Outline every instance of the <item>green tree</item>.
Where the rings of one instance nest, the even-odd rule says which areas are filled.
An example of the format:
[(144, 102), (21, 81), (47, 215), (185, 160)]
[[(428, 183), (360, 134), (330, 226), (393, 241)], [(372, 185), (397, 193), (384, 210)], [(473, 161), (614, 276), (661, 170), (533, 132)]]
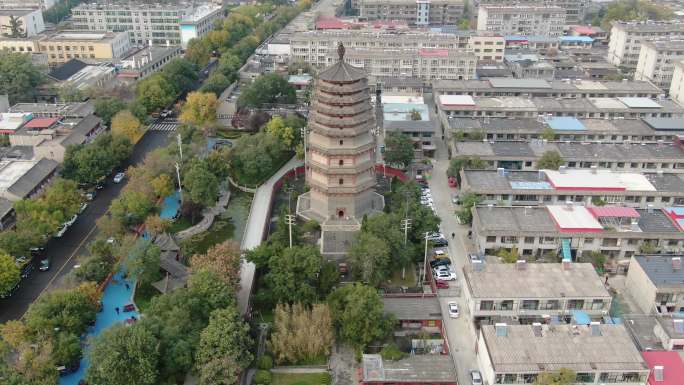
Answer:
[(278, 138), (288, 148), (292, 149), (299, 141), (299, 130), (293, 127), (286, 125), (285, 121), (282, 117), (278, 116), (274, 116), (264, 127), (266, 132)]
[(9, 33), (3, 33), (4, 37), (17, 38), (21, 38), (26, 36), (23, 26), (23, 22), (18, 16), (10, 15), (8, 20), (9, 24), (1, 27), (9, 30)]
[(412, 121), (418, 121), (422, 119), (422, 115), (421, 114), (418, 110), (414, 109), (413, 109), (409, 111), (409, 116)]
[(126, 109), (126, 105), (124, 101), (116, 97), (103, 97), (95, 99), (94, 110), (95, 114), (100, 117), (103, 121), (105, 125), (110, 126), (112, 118), (115, 114), (122, 110)]
[(233, 80), (222, 72), (220, 72), (220, 68), (211, 73), (211, 75), (204, 81), (202, 86), (199, 91), (205, 93), (212, 93), (217, 96), (221, 95), (224, 90), (231, 84)]
[(516, 263), (519, 259), (519, 255), (518, 251), (516, 247), (514, 247), (510, 249), (501, 249), (497, 252), (497, 256), (501, 258), (501, 260), (505, 263)]
[(556, 139), (556, 135), (555, 131), (551, 128), (549, 127), (545, 127), (542, 132), (540, 136), (543, 139), (550, 140), (554, 140)]
[(639, 248), (641, 253), (644, 254), (655, 254), (659, 252), (660, 251), (656, 243), (648, 241), (646, 241), (641, 244)]
[(146, 112), (149, 113), (158, 110), (167, 106), (175, 100), (178, 90), (174, 84), (170, 82), (168, 78), (164, 74), (157, 72), (137, 83), (136, 92), (136, 104), (144, 106)]
[(10, 255), (15, 256), (24, 256), (28, 255), (30, 247), (41, 245), (44, 241), (41, 233), (37, 231), (29, 225), (27, 226), (21, 223), (14, 229), (8, 229), (0, 232), (0, 250), (4, 251)]
[(624, 75), (618, 72), (610, 74), (609, 74), (604, 77), (604, 80), (609, 81), (621, 81), (625, 78)]
[(540, 170), (544, 169), (553, 170), (558, 170), (561, 166), (565, 164), (565, 162), (561, 155), (557, 151), (553, 150), (549, 150), (544, 152), (537, 162), (537, 168)]
[(460, 171), (466, 169), (484, 169), (487, 167), (487, 163), (480, 158), (476, 156), (468, 156), (464, 157), (456, 157), (451, 159), (447, 173), (448, 176), (456, 177), (460, 180)]
[(384, 240), (366, 232), (361, 232), (355, 238), (349, 250), (350, 261), (353, 275), (363, 282), (372, 286), (376, 286), (386, 279), (390, 270), (390, 251), (388, 245)]
[(469, 224), (472, 222), (472, 207), (478, 204), (482, 201), (482, 198), (476, 194), (471, 193), (467, 193), (461, 197), (461, 208), (457, 214), (458, 216), (464, 223)]
[(0, 251), (0, 293), (6, 293), (16, 285), (21, 279), (19, 267), (16, 264), (14, 258), (4, 252)]
[(205, 68), (209, 62), (211, 55), (211, 48), (204, 39), (194, 38), (189, 41), (187, 46), (185, 55), (185, 59), (199, 68)]
[(589, 254), (591, 261), (591, 262), (596, 269), (603, 269), (605, 263), (607, 259), (605, 255), (602, 253), (598, 251), (593, 251), (589, 253)]
[(180, 58), (178, 58), (171, 61), (163, 67), (163, 72), (168, 81), (175, 85), (176, 89), (181, 92), (185, 92), (191, 90), (198, 79), (198, 73), (194, 64), (188, 60)]
[(391, 329), (393, 323), (393, 319), (384, 315), (382, 301), (374, 288), (360, 284), (351, 284), (338, 288), (329, 295), (328, 301), (332, 315), (333, 323), (341, 340), (348, 343), (359, 351), (363, 350), (373, 340), (384, 338)]
[(540, 373), (534, 383), (534, 385), (571, 385), (575, 382), (576, 378), (576, 374), (573, 370), (565, 368), (561, 368), (558, 372), (544, 372)]
[(458, 29), (461, 30), (469, 30), (470, 28), (470, 20), (466, 18), (461, 18), (463, 19), (460, 19), (457, 25)]
[(409, 167), (414, 158), (414, 151), (413, 142), (409, 135), (398, 132), (390, 132), (385, 138), (386, 149), (384, 155), (384, 159), (387, 164), (394, 165), (398, 165), (404, 168)]
[(14, 53), (7, 50), (0, 50), (0, 94), (8, 94), (10, 105), (20, 102), (33, 102), (35, 93), (38, 86), (44, 82), (45, 78), (37, 67), (31, 61), (31, 56), (20, 53)]
[(238, 377), (241, 369), (237, 363), (231, 358), (226, 357), (222, 358), (214, 359), (200, 366), (198, 370), (199, 372), (199, 380), (200, 385), (233, 385), (237, 384)]
[(128, 226), (141, 223), (154, 207), (154, 204), (148, 196), (141, 192), (135, 191), (125, 191), (110, 204), (110, 214), (119, 221), (123, 225)]
[(216, 122), (216, 112), (218, 105), (217, 96), (213, 93), (192, 92), (188, 94), (186, 102), (182, 108), (181, 113), (179, 118), (181, 122), (201, 127), (207, 127)]
[(29, 333), (34, 336), (50, 336), (58, 332), (79, 335), (83, 334), (89, 325), (94, 322), (97, 308), (97, 300), (91, 297), (87, 284), (83, 284), (76, 289), (55, 291), (44, 294), (30, 306), (24, 318)]
[(191, 263), (191, 267), (193, 272), (204, 270), (208, 270), (215, 273), (228, 285), (235, 291), (238, 289), (239, 285), (241, 258), (242, 255), (239, 243), (230, 240), (213, 246), (205, 253), (192, 256)]
[(152, 333), (139, 325), (128, 327), (116, 325), (105, 331), (93, 341), (89, 354), (90, 365), (87, 370), (86, 375), (88, 382), (98, 384), (121, 385), (127, 385), (131, 383), (131, 379), (135, 379), (135, 384), (146, 385), (158, 384), (159, 376), (157, 367), (159, 359), (158, 341)]
[(157, 197), (166, 197), (174, 192), (174, 182), (169, 174), (164, 173), (157, 176), (150, 181), (150, 184), (154, 192)]
[(66, 151), (65, 158), (62, 169), (62, 174), (65, 178), (73, 180), (79, 183), (93, 183), (109, 174), (112, 169), (117, 166), (131, 154), (132, 150), (131, 142), (125, 137), (120, 136), (114, 137), (110, 133), (100, 134), (94, 142), (88, 144), (69, 146)]
[(252, 135), (244, 135), (237, 140), (230, 152), (229, 160), (231, 167), (231, 172), (240, 184), (252, 185), (256, 185), (267, 178), (274, 173), (281, 164), (280, 162), (287, 150), (284, 144), (275, 137), (263, 132)]
[(654, 3), (644, 0), (621, 0), (610, 3), (607, 7), (604, 14), (600, 22), (602, 27), (609, 32), (611, 26), (611, 22), (617, 20), (627, 21), (640, 20), (668, 20), (672, 18), (673, 14), (672, 10), (667, 6)]
[(82, 356), (81, 343), (79, 339), (75, 334), (67, 333), (59, 333), (55, 341), (55, 347), (53, 351), (53, 357), (57, 365), (72, 366), (80, 360)]
[(188, 166), (183, 175), (183, 184), (190, 200), (195, 203), (205, 206), (209, 206), (215, 201), (218, 194), (219, 183), (216, 177), (209, 169), (206, 161), (195, 160)]
[(268, 284), (272, 297), (273, 303), (287, 303), (300, 302), (309, 304), (315, 301), (317, 297), (316, 293), (317, 281), (318, 275), (320, 271), (322, 262), (322, 256), (316, 247), (307, 245), (305, 246), (295, 246), (283, 249), (282, 251), (271, 256), (268, 265), (269, 270), (264, 279)]
[(245, 323), (236, 308), (230, 306), (229, 308), (216, 310), (211, 314), (208, 326), (201, 332), (200, 341), (197, 353), (197, 361), (200, 371), (202, 366), (214, 360), (228, 358), (234, 361), (243, 369), (249, 365), (253, 358), (249, 348), (254, 344), (249, 334), (249, 325)]
[(249, 85), (243, 89), (238, 101), (238, 105), (248, 107), (259, 108), (266, 104), (291, 104), (296, 103), (296, 93), (294, 88), (289, 84), (285, 78), (277, 74), (266, 74), (258, 77)]
[(141, 285), (148, 285), (160, 279), (161, 278), (160, 269), (160, 258), (161, 252), (158, 246), (154, 245), (148, 241), (138, 241), (133, 247), (129, 254), (127, 265), (129, 272), (138, 279)]

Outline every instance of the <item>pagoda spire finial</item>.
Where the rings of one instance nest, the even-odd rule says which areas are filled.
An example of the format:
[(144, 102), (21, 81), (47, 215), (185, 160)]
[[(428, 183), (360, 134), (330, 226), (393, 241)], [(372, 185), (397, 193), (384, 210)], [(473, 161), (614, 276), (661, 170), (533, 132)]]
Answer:
[(339, 61), (343, 61), (343, 60), (345, 53), (345, 48), (342, 42), (341, 41), (338, 45), (337, 49), (339, 58)]

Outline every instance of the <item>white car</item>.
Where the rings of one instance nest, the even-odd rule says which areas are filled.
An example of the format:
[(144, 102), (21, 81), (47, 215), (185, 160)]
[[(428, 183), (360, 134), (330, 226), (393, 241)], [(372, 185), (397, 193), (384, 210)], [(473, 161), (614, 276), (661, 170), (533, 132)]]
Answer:
[(459, 316), (460, 315), (458, 306), (456, 302), (448, 302), (448, 310), (450, 318), (458, 318)]
[(88, 207), (88, 203), (83, 203), (80, 207), (78, 212), (79, 214), (84, 212), (87, 208)]
[(68, 228), (69, 227), (65, 224), (62, 224), (55, 235), (56, 238), (60, 238), (64, 235)]
[[(453, 281), (457, 279), (457, 275), (453, 272), (447, 269), (439, 269), (434, 273), (435, 279), (439, 280), (452, 281)], [(439, 266), (442, 267), (444, 266)]]
[(445, 250), (441, 249), (435, 249), (434, 252), (435, 258), (439, 258), (447, 256), (446, 255)]
[(479, 370), (478, 370), (472, 369), (474, 370), (470, 370), (471, 384), (472, 385), (483, 385), (482, 376)]
[(114, 183), (121, 183), (125, 177), (125, 173), (121, 172), (120, 172), (116, 174), (113, 179)]
[(63, 224), (67, 227), (69, 227), (75, 223), (75, 222), (78, 218), (78, 214), (74, 214), (68, 221)]

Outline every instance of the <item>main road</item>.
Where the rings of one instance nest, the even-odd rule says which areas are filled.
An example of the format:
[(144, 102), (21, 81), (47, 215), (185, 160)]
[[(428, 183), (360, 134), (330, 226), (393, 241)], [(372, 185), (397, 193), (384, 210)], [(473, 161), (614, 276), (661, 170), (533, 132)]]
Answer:
[[(77, 256), (88, 254), (87, 245), (97, 236), (96, 225), (96, 220), (106, 213), (112, 200), (116, 198), (125, 184), (126, 179), (120, 184), (113, 183), (110, 176), (105, 186), (89, 204), (87, 208), (61, 238), (54, 238), (49, 241), (45, 249), (45, 255), (51, 257), (51, 269), (46, 272), (41, 272), (36, 268), (29, 278), (22, 280), (20, 288), (10, 297), (6, 299), (0, 299), (0, 323), (21, 318), (31, 303), (37, 299), (43, 292), (51, 288), (51, 285), (72, 270), (77, 261)], [(142, 162), (149, 152), (168, 143), (171, 132), (148, 130), (143, 137), (136, 145), (130, 158), (121, 168), (124, 169)]]

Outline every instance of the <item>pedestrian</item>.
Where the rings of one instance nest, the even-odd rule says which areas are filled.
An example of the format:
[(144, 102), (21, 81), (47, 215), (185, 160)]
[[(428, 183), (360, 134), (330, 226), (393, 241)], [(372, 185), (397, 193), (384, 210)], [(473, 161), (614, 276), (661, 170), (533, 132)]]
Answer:
[(120, 311), (119, 307), (115, 307), (115, 312), (116, 310), (117, 316), (120, 312)]
[(130, 290), (130, 287), (128, 283), (125, 283), (125, 286), (127, 290)]
[(451, 234), (453, 240), (455, 237), (455, 233), (453, 232)]

